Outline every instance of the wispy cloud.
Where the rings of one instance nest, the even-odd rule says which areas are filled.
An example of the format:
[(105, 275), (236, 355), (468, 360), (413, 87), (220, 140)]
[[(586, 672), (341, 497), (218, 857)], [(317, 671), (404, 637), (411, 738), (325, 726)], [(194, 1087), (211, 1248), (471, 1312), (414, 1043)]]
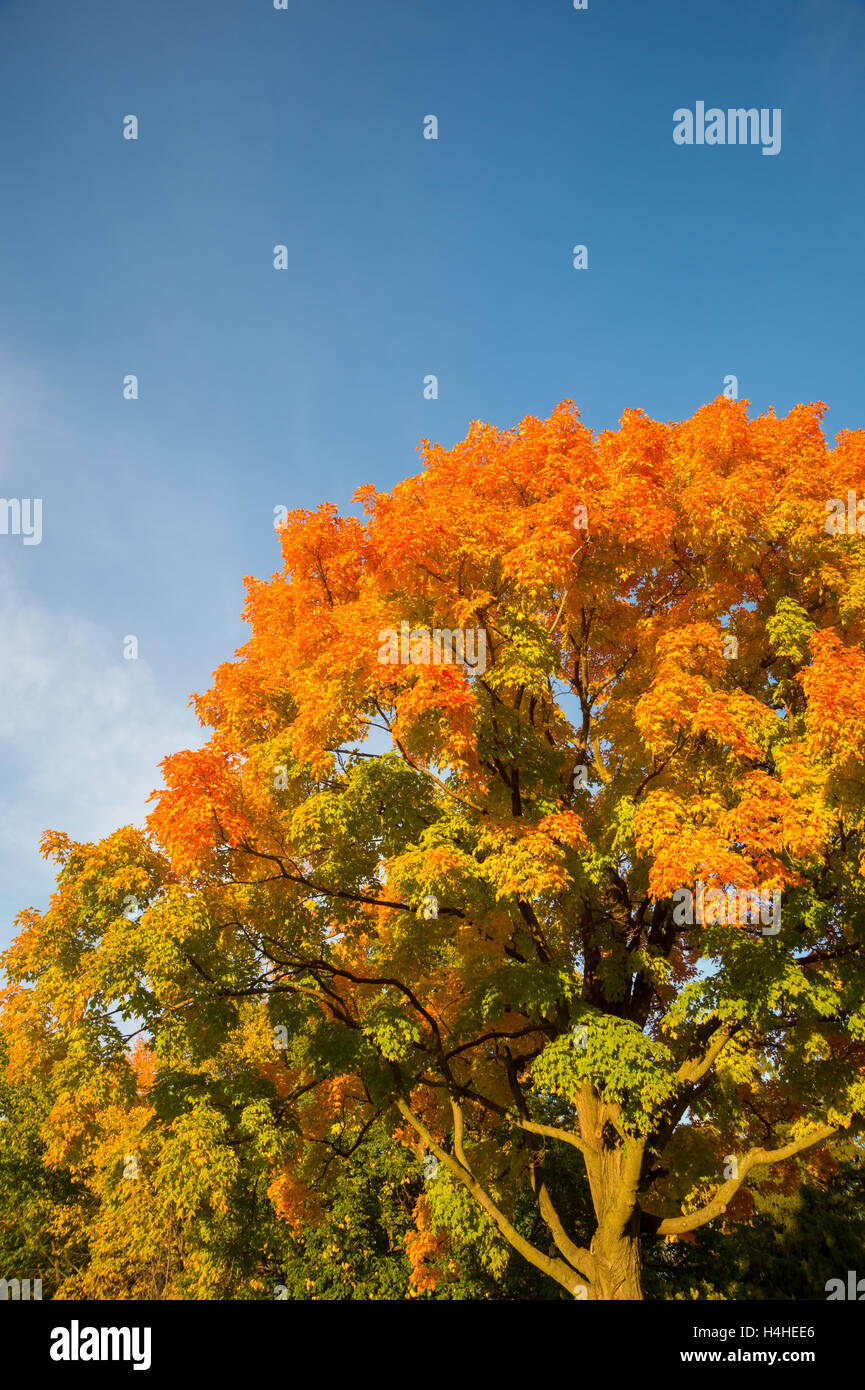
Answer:
[(145, 660), (125, 661), (117, 638), (93, 623), (48, 607), (22, 591), (4, 567), (0, 572), (0, 761), (3, 765), (4, 798), (0, 810), (0, 942), (9, 940), (13, 916), (20, 908), (45, 901), (50, 890), (50, 872), (38, 853), (38, 841), (45, 828), (62, 829), (78, 839), (96, 839), (120, 825), (143, 822), (148, 794), (159, 783), (158, 762), (169, 752), (201, 742), (201, 731), (192, 712), (165, 696)]

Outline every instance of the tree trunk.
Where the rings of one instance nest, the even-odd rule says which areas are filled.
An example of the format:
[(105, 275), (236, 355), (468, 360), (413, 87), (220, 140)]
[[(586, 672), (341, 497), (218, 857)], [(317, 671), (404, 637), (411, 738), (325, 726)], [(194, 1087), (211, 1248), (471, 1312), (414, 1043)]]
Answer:
[(642, 1300), (640, 1247), (638, 1229), (638, 1218), (634, 1217), (626, 1230), (618, 1235), (606, 1235), (599, 1229), (592, 1243), (591, 1252), (595, 1261), (596, 1277), (588, 1291), (588, 1298), (593, 1301), (627, 1301)]
[(590, 1249), (593, 1262), (594, 1277), (588, 1288), (588, 1299), (594, 1301), (621, 1301), (642, 1300), (640, 1246), (639, 1242), (640, 1214), (637, 1197), (643, 1161), (644, 1143), (638, 1140), (624, 1141), (609, 1123), (610, 1109), (601, 1102), (588, 1086), (584, 1086), (577, 1102), (582, 1137), (588, 1146), (587, 1172), (598, 1225)]

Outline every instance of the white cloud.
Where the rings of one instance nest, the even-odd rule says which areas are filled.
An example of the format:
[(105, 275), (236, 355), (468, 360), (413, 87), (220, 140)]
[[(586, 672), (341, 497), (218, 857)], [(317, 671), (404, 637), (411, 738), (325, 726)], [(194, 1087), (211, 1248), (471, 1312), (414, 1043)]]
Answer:
[(117, 637), (89, 621), (51, 609), (21, 591), (4, 571), (0, 572), (0, 760), (4, 765), (4, 794), (0, 811), (0, 944), (10, 939), (12, 918), (21, 907), (44, 904), (51, 889), (50, 869), (38, 854), (38, 840), (45, 829), (62, 829), (78, 840), (95, 840), (121, 825), (143, 823), (149, 792), (161, 782), (157, 764), (166, 754), (201, 743), (203, 734), (192, 711), (162, 693), (152, 671), (143, 660), (125, 660)]

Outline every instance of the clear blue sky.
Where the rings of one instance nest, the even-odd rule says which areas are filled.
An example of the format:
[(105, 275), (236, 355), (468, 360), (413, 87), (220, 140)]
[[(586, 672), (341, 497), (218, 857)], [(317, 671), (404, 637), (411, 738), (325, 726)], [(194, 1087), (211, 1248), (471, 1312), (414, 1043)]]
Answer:
[[(387, 487), (416, 468), (421, 436), (453, 444), (478, 417), (505, 426), (573, 397), (591, 428), (614, 426), (625, 407), (640, 406), (659, 419), (679, 419), (719, 393), (729, 372), (756, 410), (824, 398), (829, 431), (863, 425), (863, 195), (865, 12), (864, 0), (593, 1), (581, 12), (569, 0), (293, 1), (281, 12), (267, 0), (0, 0), (0, 495), (44, 500), (42, 545), (0, 534), (0, 943), (18, 907), (44, 904), (50, 884), (35, 848), (46, 826), (89, 839), (142, 815), (159, 757), (198, 737), (186, 700), (244, 638), (241, 576), (270, 574), (279, 564), (272, 509), (348, 501), (361, 482)], [(782, 108), (782, 152), (772, 158), (751, 147), (677, 147), (672, 140), (674, 110), (708, 106)], [(140, 399), (122, 400), (125, 374), (139, 375)], [(572, 269), (574, 244), (589, 246), (589, 270)], [(121, 138), (125, 115), (139, 116), (139, 141)], [(140, 661), (123, 661), (125, 635), (139, 637)], [(439, 376), (439, 400), (423, 400), (425, 374)], [(439, 140), (421, 138), (425, 115), (439, 117)], [(289, 269), (272, 269), (276, 243), (288, 246)]]

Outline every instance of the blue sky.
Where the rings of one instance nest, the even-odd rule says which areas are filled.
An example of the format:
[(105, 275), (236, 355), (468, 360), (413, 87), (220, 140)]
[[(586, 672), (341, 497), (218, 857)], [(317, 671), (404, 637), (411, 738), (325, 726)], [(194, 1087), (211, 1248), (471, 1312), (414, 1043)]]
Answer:
[[(0, 534), (0, 945), (19, 907), (45, 904), (51, 880), (35, 849), (45, 827), (91, 839), (142, 816), (160, 757), (199, 738), (186, 699), (244, 639), (242, 577), (278, 567), (273, 508), (348, 502), (358, 484), (389, 486), (416, 468), (420, 437), (453, 444), (476, 418), (507, 426), (573, 397), (589, 427), (613, 427), (627, 406), (677, 420), (720, 393), (731, 372), (755, 410), (825, 399), (828, 431), (863, 425), (862, 266), (865, 31), (864, 0), (735, 0), (725, 5), (594, 0), (581, 12), (569, 0), (290, 2), (282, 12), (269, 0), (160, 0), (120, 6), (110, 0), (0, 0), (0, 495), (44, 499), (42, 544)], [(719, 107), (782, 108), (782, 152), (765, 158), (758, 147), (675, 146), (672, 112), (700, 101)], [(121, 138), (125, 115), (139, 116), (139, 140)], [(139, 400), (123, 400), (123, 377), (139, 376)], [(589, 270), (572, 268), (574, 244), (588, 246)], [(138, 637), (140, 660), (123, 660), (123, 638)], [(274, 245), (288, 246), (288, 270), (273, 269)], [(439, 118), (438, 141), (421, 136), (427, 114)], [(438, 376), (439, 399), (424, 400), (423, 380)]]

